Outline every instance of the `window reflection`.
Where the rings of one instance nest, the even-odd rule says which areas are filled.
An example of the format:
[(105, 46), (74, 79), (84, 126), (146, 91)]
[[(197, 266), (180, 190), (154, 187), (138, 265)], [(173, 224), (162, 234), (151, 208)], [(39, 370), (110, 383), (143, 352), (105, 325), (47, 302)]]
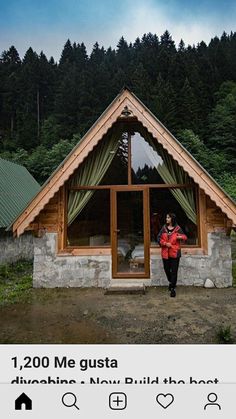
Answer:
[(143, 191), (130, 191), (128, 192), (122, 191), (117, 193), (117, 247), (116, 251), (117, 255), (117, 272), (122, 273), (130, 273), (134, 272), (139, 273), (144, 273), (145, 271), (144, 263), (145, 259), (144, 254), (144, 235), (143, 212)]
[[(68, 225), (67, 234), (67, 245), (72, 246), (97, 246), (101, 247), (110, 245), (110, 190), (93, 190), (86, 205), (69, 227)], [(80, 190), (78, 193), (81, 200), (89, 191)]]
[(132, 183), (137, 184), (160, 184), (164, 183), (156, 168), (159, 164), (163, 164), (163, 159), (149, 144), (141, 135), (139, 132), (135, 132), (131, 137), (131, 155), (132, 177)]
[(100, 184), (103, 185), (121, 185), (128, 184), (128, 134), (129, 133), (125, 132), (120, 135), (118, 149), (112, 161), (110, 166)]
[[(197, 224), (194, 220), (187, 208), (182, 202), (183, 198), (182, 194), (186, 193), (187, 189), (180, 189), (176, 188), (175, 191), (178, 192), (179, 190), (179, 196), (174, 196), (172, 192), (175, 189), (156, 189), (152, 188), (154, 189), (150, 189), (150, 220), (151, 240), (151, 244), (155, 246), (157, 236), (163, 224), (165, 224), (166, 215), (168, 212), (172, 212), (176, 214), (178, 223), (184, 231), (188, 238), (186, 245), (198, 245), (198, 231)], [(192, 196), (194, 200), (194, 206), (196, 209), (196, 200), (195, 189), (189, 189), (189, 196), (192, 191)]]

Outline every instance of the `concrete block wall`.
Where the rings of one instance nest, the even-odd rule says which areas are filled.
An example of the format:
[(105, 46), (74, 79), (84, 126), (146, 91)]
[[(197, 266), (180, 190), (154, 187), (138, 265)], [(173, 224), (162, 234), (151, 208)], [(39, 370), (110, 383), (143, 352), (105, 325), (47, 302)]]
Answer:
[(17, 261), (21, 259), (32, 260), (34, 255), (33, 241), (33, 237), (31, 233), (25, 233), (18, 238), (14, 238), (11, 232), (8, 233), (4, 231), (0, 231), (0, 264), (12, 263)]
[[(41, 238), (34, 238), (34, 264), (33, 283), (34, 287), (101, 287), (106, 288), (110, 283), (112, 279), (111, 268), (111, 256), (104, 255), (98, 256), (85, 256), (57, 255), (57, 235), (54, 233), (47, 233)], [(185, 255), (181, 257), (178, 278), (178, 285), (186, 285), (203, 286), (207, 278), (211, 279), (216, 287), (227, 287), (232, 285), (232, 274), (231, 245), (230, 238), (223, 233), (208, 233), (208, 242), (209, 248), (208, 255)], [(145, 284), (161, 286), (167, 284), (167, 280), (164, 273), (162, 261), (160, 256), (151, 256), (151, 277), (149, 281), (144, 280)]]

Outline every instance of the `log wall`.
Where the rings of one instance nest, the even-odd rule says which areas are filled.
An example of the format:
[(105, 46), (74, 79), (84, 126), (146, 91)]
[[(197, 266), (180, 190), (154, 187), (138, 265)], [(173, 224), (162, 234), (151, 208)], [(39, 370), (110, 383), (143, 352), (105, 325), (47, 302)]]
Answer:
[(206, 211), (207, 231), (210, 232), (214, 232), (226, 230), (229, 225), (227, 216), (223, 213), (219, 207), (217, 207), (215, 203), (208, 197), (206, 197)]
[(50, 201), (46, 204), (44, 208), (35, 219), (29, 226), (30, 227), (26, 230), (31, 230), (35, 231), (36, 234), (40, 234), (40, 231), (51, 232), (57, 232), (58, 230), (58, 226), (59, 220), (58, 215), (59, 197), (59, 193), (56, 193), (54, 197), (50, 199)]

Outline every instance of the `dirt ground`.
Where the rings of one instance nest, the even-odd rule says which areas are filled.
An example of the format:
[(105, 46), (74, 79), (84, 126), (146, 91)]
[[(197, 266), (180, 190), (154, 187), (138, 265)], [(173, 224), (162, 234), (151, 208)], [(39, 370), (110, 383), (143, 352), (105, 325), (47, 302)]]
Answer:
[(0, 343), (71, 343), (144, 344), (204, 344), (217, 343), (217, 333), (220, 327), (231, 326), (231, 336), (236, 344), (236, 288), (220, 289), (208, 289), (189, 287), (177, 287), (177, 298), (170, 298), (166, 287), (148, 288), (146, 295), (104, 295), (104, 290), (100, 289), (33, 289), (26, 302), (15, 304), (0, 308)]

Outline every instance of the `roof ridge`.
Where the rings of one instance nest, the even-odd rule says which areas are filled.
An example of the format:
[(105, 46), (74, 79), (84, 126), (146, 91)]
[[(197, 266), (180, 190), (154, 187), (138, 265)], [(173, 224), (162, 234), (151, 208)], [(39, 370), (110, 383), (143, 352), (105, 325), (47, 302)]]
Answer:
[(12, 161), (7, 158), (2, 158), (0, 155), (0, 160), (1, 160), (8, 163), (19, 167), (23, 169), (28, 171), (30, 173), (26, 167), (21, 164), (17, 163)]

